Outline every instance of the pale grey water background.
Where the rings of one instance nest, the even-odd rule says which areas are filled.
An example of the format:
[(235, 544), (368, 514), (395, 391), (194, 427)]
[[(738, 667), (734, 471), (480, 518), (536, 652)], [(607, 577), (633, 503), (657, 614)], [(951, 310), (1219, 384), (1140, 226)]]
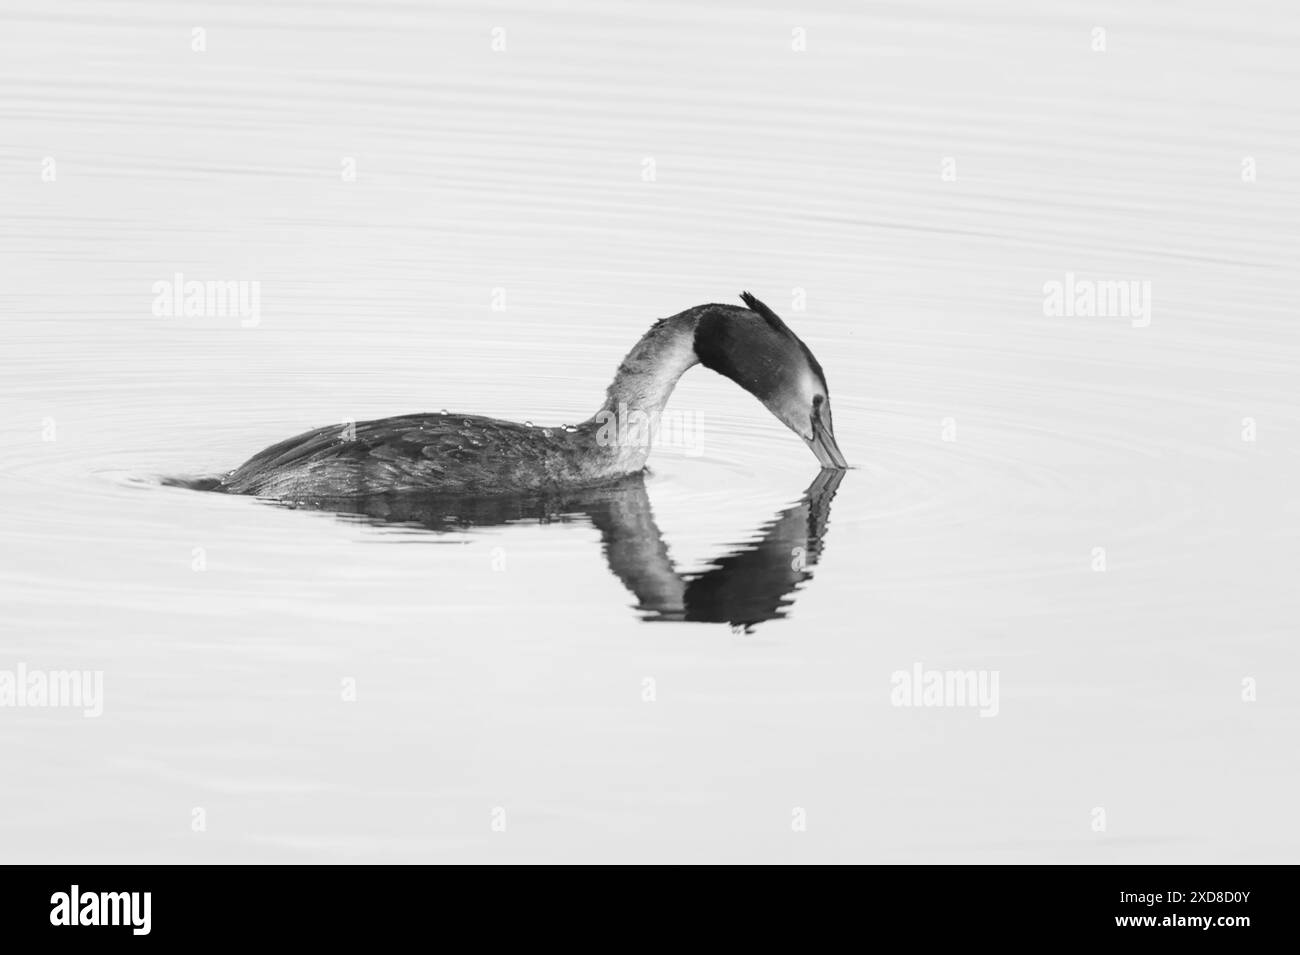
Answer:
[[(238, 861), (1296, 861), (1300, 398), (1297, 394), (1298, 16), (1288, 3), (557, 4), (53, 2), (0, 11), (0, 522), (0, 666), (103, 669), (105, 714), (0, 709), (0, 859), (7, 862)], [(557, 424), (591, 414), (619, 358), (653, 319), (749, 288), (782, 313), (826, 365), (841, 445), (854, 465), (835, 498), (824, 556), (788, 615), (741, 635), (722, 625), (641, 623), (583, 521), (432, 536), (153, 485), (157, 474), (217, 472), (310, 425), (442, 408)], [(817, 470), (811, 454), (739, 388), (697, 368), (671, 405), (704, 420), (703, 454), (656, 453), (648, 491), (674, 557), (699, 567), (796, 499)], [(891, 674), (914, 665), (1000, 671), (1000, 714), (890, 706)], [(155, 318), (152, 285), (180, 271), (189, 278), (262, 282), (261, 321)], [(1043, 285), (1064, 276), (1152, 282), (1152, 323), (1044, 316)], [(206, 53), (191, 50), (191, 28), (206, 28)], [(358, 701), (341, 702), (342, 679), (356, 679)]]

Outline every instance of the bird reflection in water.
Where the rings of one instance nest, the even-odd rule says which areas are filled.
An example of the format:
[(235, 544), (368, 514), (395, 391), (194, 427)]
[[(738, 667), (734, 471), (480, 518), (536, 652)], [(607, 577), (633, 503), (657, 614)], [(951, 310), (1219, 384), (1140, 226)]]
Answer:
[(728, 553), (711, 561), (704, 570), (687, 574), (677, 572), (654, 516), (641, 472), (612, 485), (572, 491), (549, 497), (428, 498), (406, 494), (381, 494), (356, 499), (277, 502), (281, 506), (330, 511), (374, 524), (399, 524), (443, 532), (516, 523), (586, 520), (598, 530), (610, 570), (636, 598), (635, 607), (647, 621), (723, 622), (746, 630), (760, 622), (784, 617), (799, 587), (810, 579), (823, 550), (831, 503), (845, 471), (825, 468), (797, 501), (760, 526), (749, 541), (733, 545)]

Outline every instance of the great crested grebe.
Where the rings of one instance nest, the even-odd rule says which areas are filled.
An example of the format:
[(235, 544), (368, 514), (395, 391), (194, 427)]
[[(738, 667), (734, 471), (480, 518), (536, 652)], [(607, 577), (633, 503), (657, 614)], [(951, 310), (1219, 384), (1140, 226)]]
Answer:
[(835, 440), (827, 384), (821, 366), (806, 346), (775, 313), (748, 292), (741, 294), (747, 307), (705, 304), (656, 322), (622, 361), (601, 408), (591, 419), (572, 427), (544, 427), (455, 413), (414, 414), (315, 429), (267, 448), (210, 486), (212, 490), (287, 500), (307, 498), (349, 498), (388, 492), (463, 495), (519, 494), (596, 486), (643, 470), (665, 405), (681, 375), (697, 363), (719, 372), (755, 395), (775, 416), (809, 445), (824, 468), (844, 469), (848, 465)]

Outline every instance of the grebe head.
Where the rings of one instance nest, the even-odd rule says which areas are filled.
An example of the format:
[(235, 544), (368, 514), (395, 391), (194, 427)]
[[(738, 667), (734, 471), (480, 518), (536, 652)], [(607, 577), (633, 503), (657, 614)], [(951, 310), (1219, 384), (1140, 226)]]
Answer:
[(775, 313), (747, 291), (741, 295), (749, 310), (719, 308), (706, 313), (695, 328), (694, 348), (701, 364), (731, 379), (756, 396), (780, 421), (801, 437), (812, 450), (823, 467), (841, 469), (849, 467), (834, 437), (828, 388), (822, 368), (809, 349)]

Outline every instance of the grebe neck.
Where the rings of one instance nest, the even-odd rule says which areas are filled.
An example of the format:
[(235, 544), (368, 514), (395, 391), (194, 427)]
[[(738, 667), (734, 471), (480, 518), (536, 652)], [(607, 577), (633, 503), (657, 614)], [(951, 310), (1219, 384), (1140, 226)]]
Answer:
[(699, 310), (691, 310), (655, 323), (628, 353), (619, 366), (601, 407), (580, 429), (587, 434), (599, 453), (595, 456), (601, 470), (613, 474), (631, 473), (644, 467), (660, 429), (662, 413), (680, 377), (699, 361), (694, 346), (694, 336)]
[(653, 429), (657, 429), (664, 407), (681, 376), (699, 361), (694, 348), (694, 338), (697, 316), (692, 310), (657, 322), (649, 329), (623, 359), (606, 394), (606, 399), (593, 420), (607, 419), (610, 414), (622, 417), (632, 415), (643, 416)]

